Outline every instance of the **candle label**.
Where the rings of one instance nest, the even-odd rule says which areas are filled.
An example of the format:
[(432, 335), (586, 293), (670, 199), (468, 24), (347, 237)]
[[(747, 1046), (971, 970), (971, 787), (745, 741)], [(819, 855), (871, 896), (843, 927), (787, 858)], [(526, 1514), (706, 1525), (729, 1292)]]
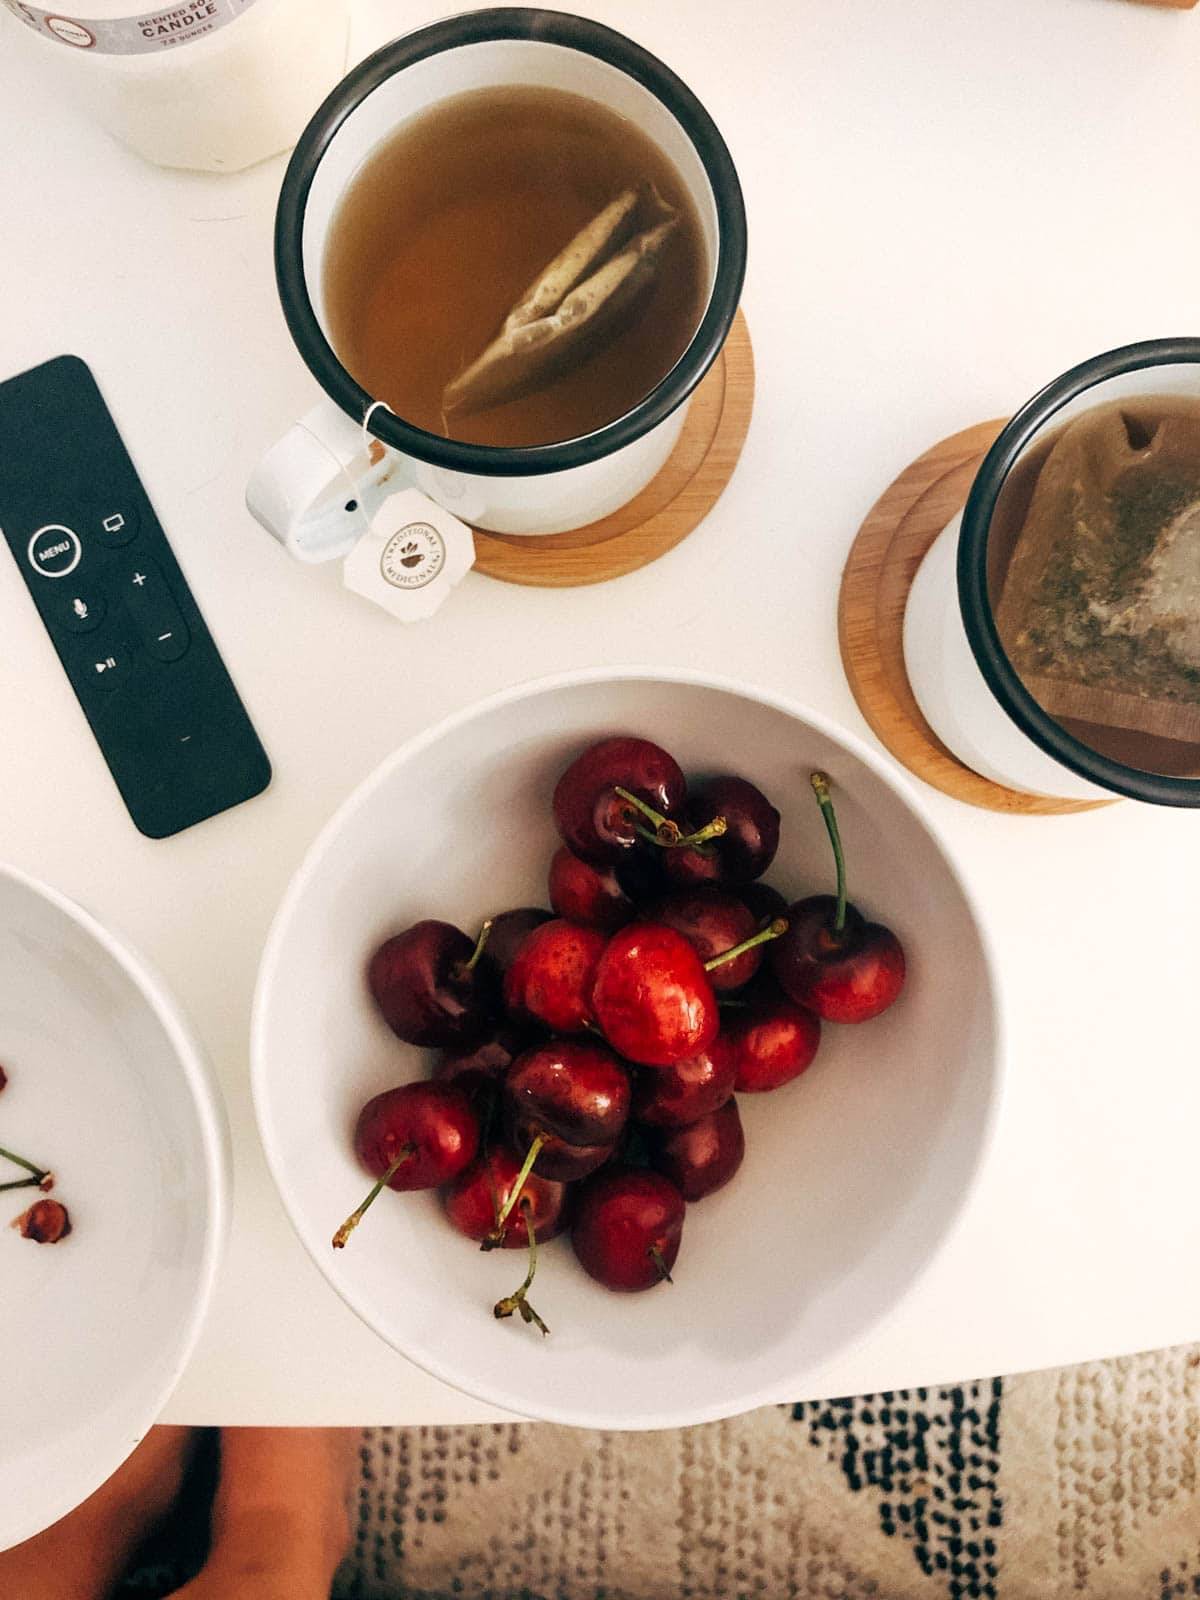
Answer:
[(243, 15), (257, 0), (196, 0), (192, 5), (176, 5), (117, 18), (96, 19), (43, 10), (22, 0), (0, 0), (7, 8), (39, 34), (71, 48), (118, 55), (133, 55), (175, 48), (207, 36)]

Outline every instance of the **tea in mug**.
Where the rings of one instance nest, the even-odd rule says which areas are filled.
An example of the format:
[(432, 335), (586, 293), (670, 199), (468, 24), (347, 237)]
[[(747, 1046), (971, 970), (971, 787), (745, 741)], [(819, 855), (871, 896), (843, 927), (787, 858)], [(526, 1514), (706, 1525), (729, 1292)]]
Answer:
[(499, 447), (537, 446), (586, 435), (630, 412), (664, 379), (691, 343), (705, 308), (711, 267), (698, 213), (680, 173), (652, 140), (615, 112), (581, 96), (543, 87), (505, 87), (466, 92), (413, 118), (373, 152), (344, 196), (331, 228), (323, 284), (330, 340), (347, 370), (367, 392), (417, 428), (463, 442)]

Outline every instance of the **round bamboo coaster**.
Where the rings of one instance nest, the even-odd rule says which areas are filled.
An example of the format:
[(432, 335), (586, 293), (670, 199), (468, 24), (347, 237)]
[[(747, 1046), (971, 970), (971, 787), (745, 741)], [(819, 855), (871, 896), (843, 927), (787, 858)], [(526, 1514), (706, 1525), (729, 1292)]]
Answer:
[(738, 461), (750, 421), (754, 390), (753, 354), (746, 320), (739, 310), (720, 355), (694, 393), (680, 437), (669, 459), (648, 486), (620, 510), (585, 527), (561, 534), (531, 537), (475, 530), (475, 570), (496, 579), (531, 586), (568, 587), (605, 581), (638, 570), (673, 548), (698, 526), (724, 490)]
[(873, 507), (855, 539), (844, 569), (839, 599), (839, 642), (846, 675), (860, 709), (883, 744), (906, 767), (938, 790), (970, 804), (1007, 813), (1034, 815), (1067, 814), (1091, 810), (1114, 802), (1053, 799), (1009, 789), (970, 770), (942, 744), (922, 715), (910, 687), (903, 654), (903, 617), (911, 584), (925, 552), (964, 504), (981, 462), (1005, 423), (1001, 420), (979, 424), (938, 443), (903, 471)]

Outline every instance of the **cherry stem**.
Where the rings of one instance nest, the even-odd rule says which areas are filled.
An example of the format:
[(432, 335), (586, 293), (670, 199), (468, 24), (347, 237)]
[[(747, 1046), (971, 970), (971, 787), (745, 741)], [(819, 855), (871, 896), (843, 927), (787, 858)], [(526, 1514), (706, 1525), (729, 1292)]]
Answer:
[(619, 785), (614, 785), (614, 792), (652, 825), (651, 829), (640, 826), (636, 829), (642, 838), (662, 848), (672, 849), (701, 847), (713, 839), (721, 837), (727, 832), (727, 819), (719, 815), (691, 834), (683, 834), (677, 823), (665, 817), (630, 791)]
[(785, 918), (780, 917), (775, 919), (762, 929), (738, 944), (712, 958), (704, 964), (706, 973), (720, 966), (761, 945), (779, 938), (788, 931), (789, 924)]
[(492, 930), (494, 918), (487, 918), (482, 924), (473, 953), (465, 964), (465, 970), (469, 972), (473, 971), (482, 957)]
[(847, 904), (845, 859), (827, 775), (819, 771), (811, 774), (810, 781), (822, 813), (833, 851), (837, 875), (837, 907), (833, 931), (838, 935), (844, 931)]
[(661, 1250), (657, 1244), (650, 1244), (647, 1253), (654, 1265), (659, 1275), (659, 1280), (673, 1284), (673, 1279), (667, 1266)]
[(333, 1248), (338, 1249), (344, 1248), (351, 1234), (357, 1226), (366, 1212), (403, 1163), (416, 1153), (416, 1145), (410, 1142), (404, 1145), (360, 1205), (348, 1216), (335, 1233), (332, 1240)]
[(532, 1218), (532, 1207), (527, 1197), (521, 1206), (527, 1234), (529, 1251), (528, 1269), (524, 1281), (515, 1293), (498, 1301), (492, 1310), (497, 1319), (509, 1318), (518, 1311), (525, 1323), (537, 1326), (545, 1337), (551, 1331), (526, 1298), (536, 1272), (537, 1258), (537, 1247), (536, 1234)]
[[(50, 1169), (43, 1169), (7, 1149), (0, 1147), (0, 1157), (5, 1159), (27, 1171), (39, 1183), (47, 1177)], [(7, 1185), (4, 1187), (11, 1187), (16, 1185)]]
[(545, 1142), (544, 1137), (539, 1134), (533, 1139), (517, 1177), (503, 1205), (497, 1213), (495, 1226), (482, 1242), (481, 1249), (488, 1250), (496, 1248), (503, 1243), (503, 1230), (508, 1217), (519, 1199), (536, 1160)]
[(0, 1184), (0, 1193), (15, 1190), (33, 1187), (41, 1187), (42, 1180), (35, 1176), (31, 1176), (26, 1178), (7, 1182)]

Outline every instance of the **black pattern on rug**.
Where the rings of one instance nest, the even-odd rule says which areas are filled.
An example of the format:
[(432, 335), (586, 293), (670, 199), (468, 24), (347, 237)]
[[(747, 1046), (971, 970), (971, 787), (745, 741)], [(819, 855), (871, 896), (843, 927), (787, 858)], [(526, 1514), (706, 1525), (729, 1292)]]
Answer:
[(1002, 1524), (1003, 1504), (998, 1485), (1003, 1379), (944, 1388), (888, 1391), (855, 1399), (796, 1403), (791, 1409), (793, 1420), (807, 1425), (811, 1444), (824, 1449), (855, 1493), (870, 1489), (880, 1492), (878, 1511), (881, 1531), (910, 1545), (916, 1563), (926, 1575), (945, 1580), (947, 1600), (996, 1600), (998, 1589), (997, 1533)]

